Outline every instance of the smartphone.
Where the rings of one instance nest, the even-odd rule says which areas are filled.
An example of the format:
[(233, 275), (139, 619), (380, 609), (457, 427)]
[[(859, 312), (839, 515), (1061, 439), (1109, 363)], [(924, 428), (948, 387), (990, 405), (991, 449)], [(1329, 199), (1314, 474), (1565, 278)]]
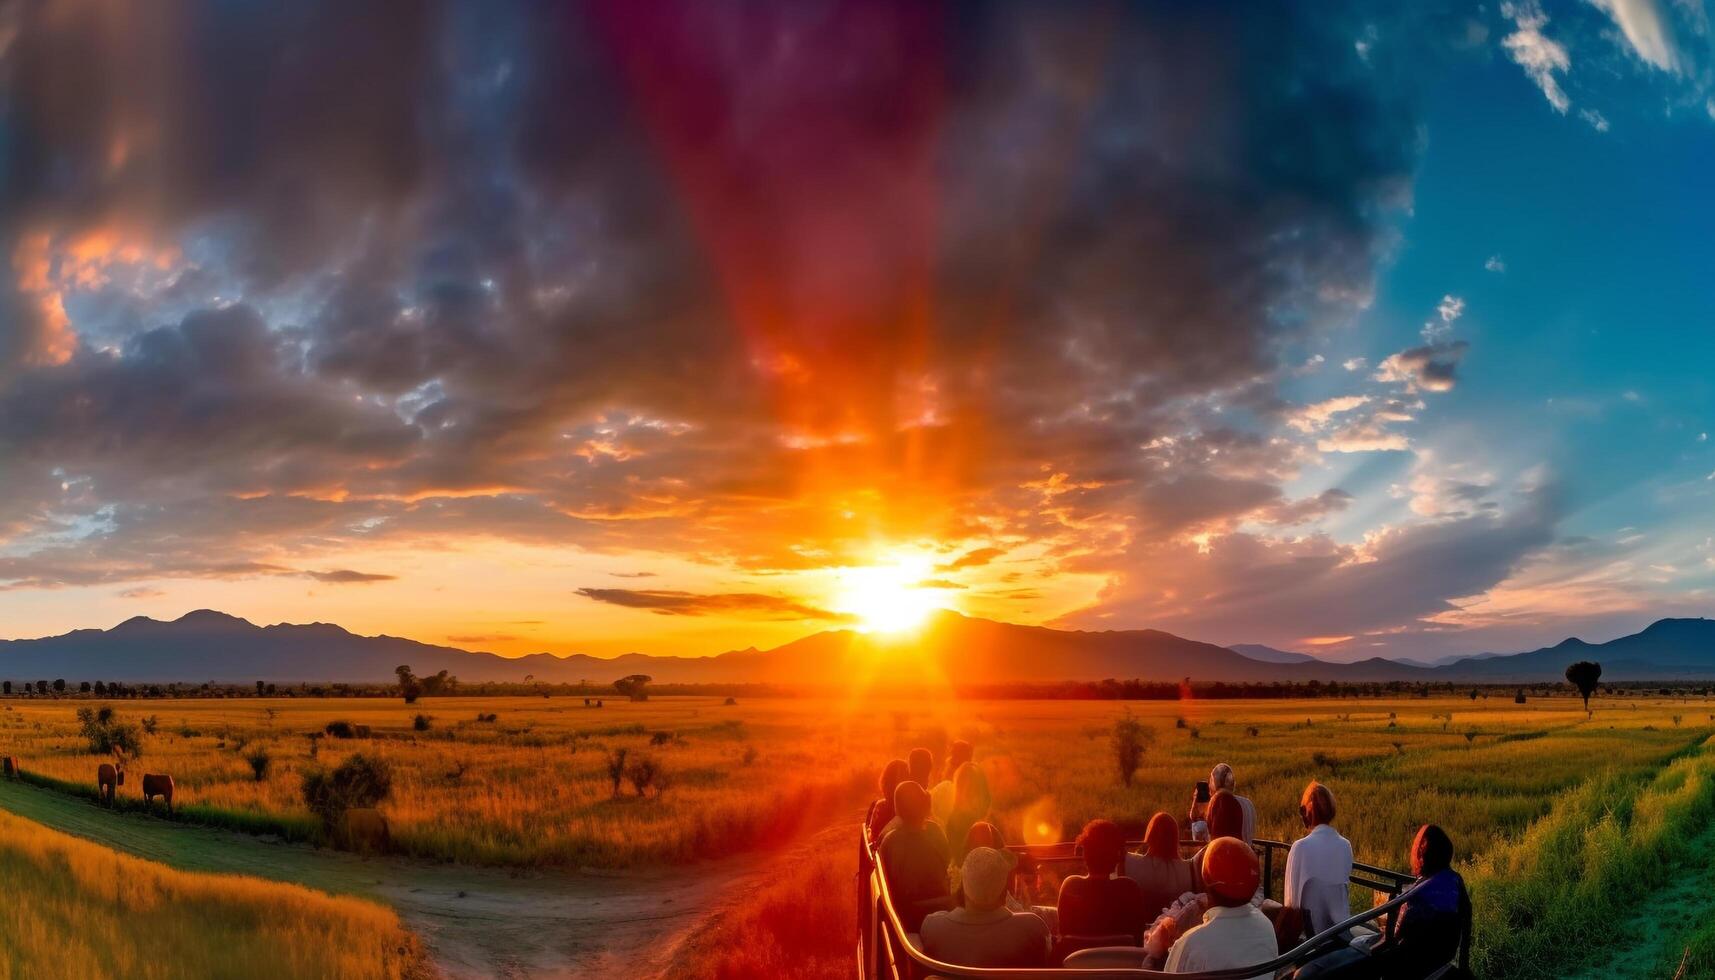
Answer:
[(1196, 786), (1196, 802), (1201, 803), (1206, 803), (1211, 800), (1210, 785), (1208, 781), (1197, 781)]

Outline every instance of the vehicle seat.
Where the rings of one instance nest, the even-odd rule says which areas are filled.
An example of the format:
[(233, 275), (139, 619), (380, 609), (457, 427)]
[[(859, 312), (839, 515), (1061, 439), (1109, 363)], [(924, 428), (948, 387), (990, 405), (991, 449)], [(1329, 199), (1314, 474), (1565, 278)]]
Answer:
[(1067, 956), (1063, 965), (1067, 968), (1092, 969), (1142, 969), (1146, 967), (1147, 953), (1143, 948), (1129, 944), (1129, 937), (1125, 937), (1128, 944), (1082, 949)]

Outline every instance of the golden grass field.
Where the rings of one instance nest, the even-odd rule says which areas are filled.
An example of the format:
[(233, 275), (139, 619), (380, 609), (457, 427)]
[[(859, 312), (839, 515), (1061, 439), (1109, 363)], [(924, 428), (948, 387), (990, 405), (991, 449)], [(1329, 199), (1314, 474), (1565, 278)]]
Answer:
[(0, 977), (125, 978), (229, 977), (252, 976), (266, 963), (266, 976), (281, 978), (399, 978), (428, 976), (414, 941), (390, 910), (361, 900), (331, 897), (299, 887), (247, 878), (186, 873), (113, 852), (0, 811), (0, 880), (5, 883), (5, 902), (0, 904)]
[[(299, 771), (355, 751), (381, 753), (395, 765), (395, 793), (384, 805), (400, 848), (419, 855), (491, 864), (627, 864), (769, 850), (821, 825), (851, 820), (852, 838), (782, 868), (770, 890), (710, 923), (695, 974), (743, 976), (764, 948), (792, 950), (809, 975), (842, 976), (848, 965), (856, 821), (881, 765), (921, 743), (941, 752), (952, 737), (971, 740), (994, 788), (995, 816), (1011, 839), (1062, 840), (1096, 815), (1141, 821), (1158, 809), (1181, 815), (1193, 785), (1217, 761), (1228, 761), (1259, 810), (1258, 835), (1289, 841), (1298, 835), (1295, 800), (1307, 779), (1332, 785), (1342, 805), (1338, 824), (1360, 860), (1401, 869), (1415, 827), (1436, 821), (1452, 835), (1477, 895), (1512, 896), (1479, 909), (1478, 956), (1494, 976), (1552, 976), (1570, 961), (1546, 945), (1540, 923), (1565, 910), (1606, 910), (1603, 902), (1556, 896), (1569, 874), (1592, 875), (1583, 858), (1620, 861), (1645, 839), (1631, 821), (1653, 813), (1661, 840), (1700, 833), (1712, 791), (1701, 746), (1715, 728), (1715, 704), (1703, 698), (1598, 697), (1592, 719), (1574, 697), (1534, 698), (1525, 705), (1494, 697), (1155, 702), (1061, 701), (852, 701), (675, 697), (586, 709), (579, 698), (444, 698), (408, 706), (397, 700), (244, 699), (116, 702), (124, 720), (158, 719), (131, 771), (169, 771), (179, 783), (179, 803), (221, 814), (315, 830), (298, 794)], [(75, 700), (11, 700), (0, 714), (0, 754), (18, 755), (26, 770), (93, 786), (96, 763), (75, 736)], [(620, 747), (658, 757), (670, 779), (664, 793), (614, 798), (605, 770), (606, 750)], [(1149, 728), (1150, 744), (1131, 788), (1117, 780), (1107, 735), (1128, 710)], [(372, 727), (371, 740), (323, 740), (315, 761), (306, 734), (337, 718)], [(242, 755), (261, 744), (275, 757), (268, 779), (256, 783)], [(1541, 908), (1522, 920), (1502, 907), (1529, 903), (1508, 888), (1521, 879)], [(1615, 893), (1658, 872), (1621, 877)], [(418, 713), (434, 718), (428, 733), (411, 728)], [(825, 937), (804, 922), (840, 923)], [(1600, 932), (1600, 920), (1563, 919)]]

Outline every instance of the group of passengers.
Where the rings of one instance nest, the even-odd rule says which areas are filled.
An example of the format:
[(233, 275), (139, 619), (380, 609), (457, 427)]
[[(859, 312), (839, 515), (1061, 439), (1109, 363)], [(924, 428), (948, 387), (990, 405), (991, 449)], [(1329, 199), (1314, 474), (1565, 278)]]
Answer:
[[(1200, 785), (1184, 824), (1164, 812), (1154, 813), (1135, 853), (1118, 823), (1099, 819), (1086, 824), (1076, 841), (1086, 873), (1061, 880), (1055, 901), (1037, 904), (1043, 871), (1027, 850), (1010, 850), (992, 813), (988, 782), (967, 741), (954, 741), (939, 776), (932, 751), (919, 747), (885, 767), (866, 825), (898, 917), (924, 954), (943, 962), (972, 967), (1022, 968), (1060, 965), (1069, 955), (1091, 948), (1134, 947), (1119, 954), (1128, 965), (1184, 973), (1260, 965), (1350, 918), (1349, 881), (1354, 866), (1351, 844), (1335, 829), (1336, 801), (1330, 788), (1314, 780), (1304, 789), (1298, 809), (1306, 833), (1292, 844), (1286, 863), (1283, 904), (1267, 898), (1254, 841), (1257, 807), (1236, 791), (1234, 772), (1225, 762), (1213, 768), (1207, 789)], [(1284, 975), (1300, 978), (1418, 980), (1449, 962), (1459, 947), (1468, 900), (1461, 877), (1451, 869), (1453, 843), (1439, 827), (1424, 825), (1410, 847), (1414, 882), (1385, 935), (1352, 925), (1334, 951)], [(1184, 858), (1182, 839), (1198, 849)]]

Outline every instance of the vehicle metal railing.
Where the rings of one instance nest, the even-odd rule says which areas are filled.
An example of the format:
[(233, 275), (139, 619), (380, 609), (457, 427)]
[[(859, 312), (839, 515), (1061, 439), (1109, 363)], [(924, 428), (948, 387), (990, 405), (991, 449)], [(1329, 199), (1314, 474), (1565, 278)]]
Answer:
[[(905, 938), (908, 934), (893, 904), (866, 825), (860, 831), (858, 890), (858, 967), (861, 980), (928, 980), (934, 978), (1029, 980), (1075, 977), (1081, 980), (1137, 980), (1170, 976), (1186, 980), (1229, 980), (1272, 975), (1282, 968), (1303, 965), (1343, 943), (1349, 929), (1384, 919), (1379, 931), (1390, 933), (1396, 912), (1411, 896), (1412, 876), (1388, 869), (1355, 862), (1348, 884), (1386, 895), (1387, 900), (1328, 928), (1269, 961), (1241, 968), (1173, 974), (1141, 967), (1086, 967), (990, 968), (963, 966), (939, 961), (922, 952)], [(1073, 865), (1081, 859), (1073, 842), (1048, 845), (1016, 845), (1007, 849), (1032, 859), (1038, 865)], [(1290, 844), (1259, 838), (1251, 842), (1262, 860), (1262, 887), (1266, 898), (1273, 886), (1276, 852), (1289, 852)], [(1456, 956), (1441, 972), (1464, 968), (1470, 927), (1464, 923)], [(1181, 841), (1182, 851), (1202, 846), (1201, 842)], [(1128, 849), (1135, 849), (1142, 841), (1128, 842)]]

